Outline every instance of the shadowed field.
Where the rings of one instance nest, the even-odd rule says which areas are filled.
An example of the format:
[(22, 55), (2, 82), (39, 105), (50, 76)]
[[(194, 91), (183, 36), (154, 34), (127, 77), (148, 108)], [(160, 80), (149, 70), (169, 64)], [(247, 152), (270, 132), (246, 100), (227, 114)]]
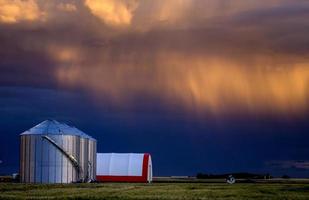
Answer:
[(309, 199), (309, 184), (303, 183), (240, 183), (232, 185), (221, 183), (164, 183), (142, 184), (120, 183), (86, 184), (71, 184), (63, 185), (59, 184), (47, 185), (39, 185), (11, 183), (0, 183), (0, 199), (223, 199), (233, 199), (237, 200), (246, 199), (271, 199), (278, 200), (289, 199), (302, 200)]

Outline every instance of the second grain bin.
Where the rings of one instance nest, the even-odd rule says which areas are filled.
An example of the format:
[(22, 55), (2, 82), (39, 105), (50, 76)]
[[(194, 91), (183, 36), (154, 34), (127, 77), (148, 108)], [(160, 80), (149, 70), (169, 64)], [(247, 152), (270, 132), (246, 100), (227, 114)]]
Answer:
[(84, 182), (95, 180), (96, 174), (96, 140), (78, 129), (63, 123), (60, 123), (54, 120), (46, 120), (21, 134), (20, 151), (20, 176), (21, 182), (28, 183), (61, 183)]

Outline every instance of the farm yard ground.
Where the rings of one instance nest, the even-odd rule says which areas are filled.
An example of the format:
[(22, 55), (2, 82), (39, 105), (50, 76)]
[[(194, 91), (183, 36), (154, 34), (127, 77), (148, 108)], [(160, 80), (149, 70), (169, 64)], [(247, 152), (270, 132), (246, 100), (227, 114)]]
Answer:
[(307, 181), (294, 181), (254, 183), (238, 183), (231, 185), (224, 183), (194, 182), (164, 182), (147, 184), (127, 183), (107, 183), (73, 184), (31, 184), (9, 183), (0, 183), (0, 199), (113, 199), (111, 200), (120, 199), (128, 200), (131, 199), (163, 199), (167, 200), (172, 199), (216, 199), (220, 200), (231, 199), (239, 200), (246, 199), (250, 199), (295, 200), (305, 200), (309, 199), (309, 185)]

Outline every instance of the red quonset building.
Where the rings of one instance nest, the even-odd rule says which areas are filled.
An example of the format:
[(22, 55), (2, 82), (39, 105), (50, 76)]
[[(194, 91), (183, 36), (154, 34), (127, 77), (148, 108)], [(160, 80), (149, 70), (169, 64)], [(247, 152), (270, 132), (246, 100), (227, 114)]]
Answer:
[(151, 155), (147, 153), (97, 153), (97, 173), (96, 180), (102, 182), (152, 182), (152, 164)]

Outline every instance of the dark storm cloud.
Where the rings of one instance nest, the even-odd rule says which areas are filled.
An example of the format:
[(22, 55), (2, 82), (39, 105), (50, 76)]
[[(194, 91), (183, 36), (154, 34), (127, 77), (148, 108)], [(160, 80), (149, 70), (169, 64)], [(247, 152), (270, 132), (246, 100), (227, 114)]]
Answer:
[[(48, 2), (32, 1), (15, 2), (17, 8), (27, 3), (32, 13), (10, 13), (4, 9), (0, 10), (1, 21), (0, 28), (0, 40), (2, 44), (0, 55), (1, 85), (25, 85), (51, 87), (79, 88), (93, 94), (95, 98), (107, 97), (120, 104), (126, 104), (139, 96), (148, 96), (183, 105), (190, 110), (207, 110), (213, 113), (225, 112), (236, 106), (251, 112), (270, 108), (280, 112), (297, 112), (307, 109), (308, 96), (307, 92), (309, 75), (308, 64), (309, 29), (307, 23), (309, 8), (309, 3), (305, 1), (280, 1), (259, 2), (238, 0), (232, 4), (225, 0), (215, 1), (184, 0), (180, 1), (134, 1), (116, 0), (105, 2), (93, 0), (81, 1), (66, 1)], [(6, 5), (15, 4), (3, 0)], [(113, 8), (113, 12), (108, 11)]]

